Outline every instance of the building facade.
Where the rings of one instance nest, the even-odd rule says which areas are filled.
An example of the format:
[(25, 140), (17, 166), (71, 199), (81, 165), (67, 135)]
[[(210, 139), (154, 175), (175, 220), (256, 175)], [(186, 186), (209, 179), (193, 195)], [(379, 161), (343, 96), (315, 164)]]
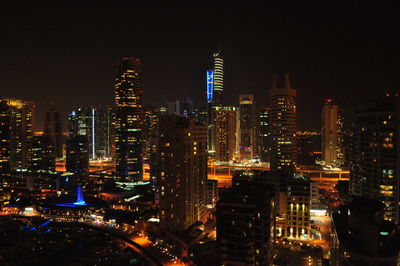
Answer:
[(2, 115), (3, 125), (9, 127), (8, 130), (3, 127), (4, 135), (10, 138), (4, 142), (4, 146), (9, 146), (9, 152), (5, 151), (4, 156), (9, 156), (9, 165), (11, 171), (18, 171), (25, 170), (29, 167), (30, 153), (30, 147), (32, 139), (33, 118), (35, 105), (31, 102), (13, 99), (4, 99), (2, 102)]
[(220, 107), (215, 107), (216, 121), (215, 125), (216, 129), (216, 161), (222, 161), (227, 162), (233, 160), (235, 154), (236, 144), (236, 108), (228, 106), (222, 106)]
[(240, 111), (240, 152), (240, 159), (246, 159), (250, 160), (254, 158), (258, 155), (258, 143), (257, 128), (256, 124), (257, 120), (256, 115), (256, 108), (254, 99), (254, 95), (250, 94), (244, 95), (239, 95)]
[(321, 143), (322, 145), (321, 149), (322, 153), (322, 159), (328, 164), (332, 164), (341, 165), (343, 160), (342, 143), (343, 122), (339, 112), (339, 107), (333, 103), (333, 99), (326, 99), (322, 111), (322, 139)]
[(142, 96), (143, 92), (142, 71), (142, 64), (140, 58), (123, 58), (120, 64), (117, 76), (115, 80), (115, 136), (116, 158), (116, 172), (119, 177), (128, 181), (136, 181), (142, 179), (143, 171), (143, 115)]
[(399, 96), (388, 95), (388, 96), (381, 98), (363, 102), (357, 109), (353, 131), (353, 140), (350, 171), (350, 193), (356, 195), (380, 201), (386, 205), (384, 218), (387, 220), (398, 222), (399, 218), (399, 167), (400, 163), (399, 158), (399, 110)]
[(69, 136), (72, 137), (80, 135), (87, 137), (89, 146), (89, 159), (94, 160), (108, 158), (112, 158), (113, 154), (114, 125), (113, 121), (114, 117), (114, 113), (112, 107), (81, 107), (72, 111), (69, 115)]
[(55, 146), (51, 139), (45, 135), (40, 136), (33, 136), (32, 140), (31, 149), (30, 162), (29, 167), (29, 171), (34, 173), (45, 172), (49, 173), (50, 172), (55, 172), (56, 161)]
[(272, 188), (266, 184), (254, 183), (248, 181), (232, 187), (228, 191), (221, 195), (220, 199), (217, 203), (217, 243), (220, 260), (220, 265), (271, 265), (272, 259), (272, 249), (274, 225), (275, 203), (274, 193)]
[(199, 124), (196, 120), (174, 115), (165, 115), (160, 117), (156, 138), (157, 148), (155, 164), (152, 165), (155, 169), (157, 184), (159, 191), (159, 214), (161, 227), (174, 232), (181, 232), (185, 230), (197, 221), (204, 219), (206, 213), (207, 195), (207, 133), (206, 126)]
[(285, 74), (283, 79), (279, 79), (278, 75), (275, 74), (272, 88), (270, 92), (269, 104), (270, 110), (271, 149), (271, 170), (287, 170), (291, 171), (295, 169), (297, 160), (296, 147), (297, 116), (296, 115), (296, 90), (290, 87), (289, 75)]
[(268, 106), (264, 106), (263, 108), (262, 106), (259, 116), (259, 134), (260, 142), (259, 140), (260, 146), (259, 144), (260, 152), (259, 150), (260, 156), (260, 160), (263, 162), (270, 162), (270, 154), (271, 150), (270, 143), (270, 128), (269, 123), (270, 125), (269, 117), (270, 115)]

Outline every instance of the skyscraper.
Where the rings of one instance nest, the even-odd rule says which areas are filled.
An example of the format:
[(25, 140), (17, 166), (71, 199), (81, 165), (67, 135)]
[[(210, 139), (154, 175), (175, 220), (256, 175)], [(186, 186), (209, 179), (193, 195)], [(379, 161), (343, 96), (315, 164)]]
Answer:
[[(12, 99), (5, 99), (3, 103), (7, 101), (8, 111), (8, 115), (3, 112), (3, 119), (8, 117), (9, 121), (10, 137), (9, 143), (10, 151), (10, 167), (11, 171), (26, 169), (28, 168), (30, 147), (32, 136), (33, 119), (34, 107), (34, 103), (25, 101)], [(6, 110), (5, 106), (3, 109)]]
[(262, 107), (259, 116), (259, 123), (260, 151), (260, 157), (261, 161), (266, 162), (270, 162), (270, 153), (271, 149), (270, 144), (270, 123), (269, 119), (270, 119), (269, 109), (267, 106), (263, 106), (265, 107)]
[(174, 232), (182, 232), (197, 221), (204, 219), (206, 210), (207, 196), (207, 136), (206, 127), (200, 124), (195, 120), (181, 116), (171, 115), (165, 115), (160, 117), (156, 138), (157, 147), (155, 164), (154, 164), (157, 180), (157, 185), (159, 189), (159, 214), (161, 227)]
[(271, 170), (294, 170), (297, 162), (296, 145), (296, 132), (297, 128), (296, 115), (296, 90), (290, 87), (289, 75), (285, 74), (283, 79), (278, 80), (278, 75), (274, 75), (273, 85), (270, 94), (269, 104), (270, 110), (271, 149)]
[(116, 171), (118, 176), (129, 181), (138, 180), (142, 179), (143, 167), (143, 117), (142, 96), (143, 92), (142, 75), (142, 64), (140, 58), (123, 58), (120, 64), (117, 76), (115, 80), (115, 103), (116, 107), (115, 114), (115, 135), (116, 157)]
[(333, 104), (333, 99), (326, 99), (322, 111), (322, 159), (328, 164), (340, 164), (342, 159), (342, 153), (341, 149), (342, 147), (341, 142), (342, 138), (341, 135), (343, 130), (342, 125), (342, 120), (340, 116), (338, 105)]
[(350, 177), (350, 190), (351, 194), (379, 200), (386, 205), (385, 212), (385, 219), (399, 222), (399, 171), (400, 159), (398, 142), (400, 134), (399, 130), (400, 108), (400, 100), (398, 96), (390, 95), (382, 98), (366, 101), (359, 105), (356, 114), (353, 132), (353, 144), (351, 160)]
[(3, 174), (8, 174), (10, 169), (10, 141), (11, 136), (10, 123), (10, 118), (9, 109), (7, 101), (0, 99), (0, 176)]
[(75, 185), (83, 185), (84, 181), (88, 176), (89, 170), (89, 159), (88, 140), (86, 136), (80, 135), (68, 138), (66, 142), (66, 168), (67, 172), (70, 172), (74, 174), (74, 181)]
[(223, 60), (219, 52), (213, 54), (214, 62), (213, 69), (207, 71), (207, 95), (208, 117), (208, 149), (210, 153), (215, 153), (215, 137), (216, 139), (215, 130), (215, 106), (222, 106), (223, 82)]
[(214, 65), (213, 74), (214, 74), (213, 81), (213, 104), (214, 106), (218, 106), (222, 105), (223, 84), (224, 75), (223, 66), (224, 62), (222, 58), (220, 53), (219, 52), (213, 54), (214, 61)]
[(55, 163), (56, 156), (55, 155), (55, 148), (54, 144), (48, 136), (44, 135), (40, 136), (33, 136), (32, 140), (30, 160), (29, 169), (32, 172), (54, 172), (56, 164)]
[(62, 128), (61, 117), (60, 112), (56, 111), (54, 105), (46, 112), (44, 128), (44, 135), (49, 137), (50, 139), (54, 144), (56, 157), (59, 158), (63, 157), (63, 141)]
[(113, 125), (113, 111), (111, 107), (100, 107), (81, 107), (74, 110), (69, 114), (69, 136), (72, 137), (82, 135), (87, 137), (89, 145), (89, 159), (94, 160), (101, 158), (111, 158), (112, 154), (113, 138), (114, 134)]
[(239, 96), (240, 110), (240, 159), (253, 159), (257, 154), (257, 142), (256, 111), (254, 97), (254, 95), (249, 94)]
[(236, 144), (236, 108), (229, 106), (222, 106), (218, 107), (215, 107), (216, 121), (215, 125), (216, 129), (216, 160), (219, 161), (225, 161), (225, 162), (233, 160), (235, 152)]

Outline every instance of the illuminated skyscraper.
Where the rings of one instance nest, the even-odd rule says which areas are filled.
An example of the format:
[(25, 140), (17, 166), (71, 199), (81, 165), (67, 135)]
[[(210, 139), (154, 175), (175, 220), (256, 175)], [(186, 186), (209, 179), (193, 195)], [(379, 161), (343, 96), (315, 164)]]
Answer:
[(223, 60), (220, 53), (213, 53), (214, 62), (214, 66), (212, 70), (207, 70), (207, 95), (208, 117), (208, 147), (209, 153), (215, 153), (215, 140), (216, 136), (215, 127), (215, 106), (222, 106), (223, 82)]
[(115, 80), (115, 103), (116, 107), (115, 114), (115, 131), (116, 161), (116, 171), (119, 176), (129, 181), (139, 180), (142, 179), (143, 167), (143, 117), (142, 96), (143, 92), (141, 59), (137, 58), (123, 58), (120, 64), (117, 76)]
[(213, 72), (214, 70), (213, 86), (213, 105), (215, 106), (219, 106), (222, 104), (223, 84), (224, 73), (223, 68), (224, 61), (223, 60), (220, 53), (215, 53), (213, 54), (214, 60), (214, 67)]
[(257, 142), (256, 111), (254, 98), (254, 95), (249, 94), (239, 96), (240, 110), (240, 159), (253, 159), (257, 154)]
[(168, 230), (176, 232), (182, 232), (196, 222), (203, 219), (206, 213), (207, 193), (207, 138), (206, 127), (195, 120), (181, 116), (171, 115), (165, 115), (160, 117), (156, 138), (157, 147), (155, 164), (154, 165), (157, 178), (157, 183), (159, 190), (159, 208), (160, 226)]
[(399, 167), (400, 163), (399, 144), (400, 97), (398, 96), (389, 94), (388, 96), (363, 102), (358, 107), (356, 113), (353, 131), (353, 140), (350, 173), (350, 190), (351, 194), (379, 200), (386, 205), (384, 214), (384, 218), (398, 223), (400, 207), (399, 204)]
[(0, 99), (0, 175), (9, 173), (10, 167), (10, 141), (11, 135), (10, 124), (10, 120), (9, 107), (7, 101)]
[(69, 136), (72, 137), (80, 135), (86, 136), (89, 144), (89, 159), (94, 160), (101, 158), (112, 158), (113, 134), (113, 110), (109, 107), (81, 107), (69, 113)]
[[(9, 144), (10, 150), (9, 154), (10, 158), (10, 167), (11, 171), (26, 169), (28, 168), (29, 158), (30, 152), (30, 146), (32, 138), (32, 130), (34, 107), (34, 103), (25, 101), (12, 99), (5, 99), (3, 102), (3, 110), (6, 110), (4, 102), (6, 102), (8, 107), (7, 111), (3, 111), (3, 119), (9, 119), (9, 125), (10, 135)], [(8, 116), (6, 113), (8, 112)]]
[(338, 105), (333, 104), (332, 99), (327, 99), (322, 109), (322, 158), (326, 163), (331, 164), (333, 163), (340, 164), (343, 158), (341, 149), (342, 147), (341, 142), (342, 138), (341, 135), (343, 130), (342, 125), (342, 120), (340, 116)]
[(296, 143), (296, 132), (297, 128), (296, 111), (296, 90), (290, 87), (289, 75), (285, 74), (283, 79), (278, 80), (278, 75), (274, 75), (273, 85), (270, 94), (269, 104), (270, 110), (271, 149), (271, 170), (294, 170), (297, 162)]
[(48, 136), (53, 143), (55, 148), (55, 154), (57, 158), (59, 158), (63, 157), (63, 140), (62, 129), (61, 116), (60, 112), (56, 111), (54, 106), (52, 106), (51, 109), (46, 112), (44, 131), (44, 135)]
[(232, 161), (235, 153), (236, 143), (236, 108), (228, 106), (221, 106), (219, 107), (215, 107), (216, 121), (216, 156), (216, 161)]

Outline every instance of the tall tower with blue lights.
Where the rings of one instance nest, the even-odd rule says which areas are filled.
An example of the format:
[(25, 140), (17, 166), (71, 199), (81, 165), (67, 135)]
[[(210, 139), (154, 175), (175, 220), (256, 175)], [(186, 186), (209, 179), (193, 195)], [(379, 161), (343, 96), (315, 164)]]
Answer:
[(131, 57), (133, 58), (123, 58), (119, 66), (117, 77), (115, 79), (115, 136), (116, 158), (116, 171), (118, 176), (128, 181), (137, 181), (142, 179), (143, 167), (143, 115), (142, 96), (143, 92), (142, 75), (142, 64), (139, 58)]
[(214, 68), (210, 70), (207, 70), (207, 96), (208, 118), (208, 150), (212, 155), (215, 151), (215, 136), (216, 138), (215, 129), (215, 107), (222, 105), (223, 83), (223, 60), (220, 53), (213, 53), (214, 64), (213, 66)]

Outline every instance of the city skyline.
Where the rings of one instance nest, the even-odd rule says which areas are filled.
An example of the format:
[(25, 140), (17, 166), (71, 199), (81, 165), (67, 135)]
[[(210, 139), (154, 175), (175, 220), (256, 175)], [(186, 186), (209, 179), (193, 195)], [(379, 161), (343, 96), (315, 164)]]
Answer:
[[(264, 13), (248, 6), (225, 6), (218, 4), (212, 8), (179, 6), (160, 6), (154, 10), (144, 6), (137, 7), (137, 20), (133, 19), (116, 4), (107, 7), (97, 6), (98, 12), (87, 16), (88, 7), (83, 5), (78, 12), (73, 5), (65, 5), (62, 14), (54, 7), (33, 9), (35, 15), (42, 18), (33, 19), (28, 5), (20, 9), (10, 4), (3, 4), (3, 9), (10, 11), (2, 18), (14, 22), (4, 31), (5, 39), (1, 44), (2, 58), (0, 69), (3, 74), (0, 80), (0, 98), (16, 97), (35, 102), (37, 107), (36, 118), (36, 131), (40, 128), (52, 100), (62, 113), (64, 122), (69, 111), (82, 105), (112, 104), (113, 79), (119, 60), (126, 56), (137, 56), (143, 60), (144, 82), (144, 105), (161, 105), (168, 101), (182, 98), (186, 95), (198, 100), (194, 105), (205, 105), (205, 88), (204, 71), (212, 66), (212, 53), (220, 49), (224, 59), (224, 105), (234, 105), (239, 94), (254, 93), (258, 104), (264, 104), (271, 86), (273, 74), (287, 72), (291, 74), (293, 86), (298, 89), (298, 108), (299, 128), (316, 130), (320, 125), (319, 112), (322, 100), (327, 97), (334, 98), (345, 110), (351, 108), (351, 99), (374, 97), (384, 90), (398, 87), (399, 79), (396, 75), (398, 52), (396, 48), (399, 38), (392, 31), (395, 23), (390, 23), (391, 17), (387, 8), (373, 5), (321, 6), (301, 5), (299, 10), (278, 4), (273, 5)], [(239, 24), (234, 14), (238, 14), (244, 22)], [(126, 31), (130, 25), (138, 31)], [(295, 21), (300, 21), (297, 27), (292, 26)], [(316, 100), (311, 103), (307, 100), (312, 97)], [(182, 26), (181, 19), (188, 20)], [(74, 97), (79, 92), (82, 97)]]

